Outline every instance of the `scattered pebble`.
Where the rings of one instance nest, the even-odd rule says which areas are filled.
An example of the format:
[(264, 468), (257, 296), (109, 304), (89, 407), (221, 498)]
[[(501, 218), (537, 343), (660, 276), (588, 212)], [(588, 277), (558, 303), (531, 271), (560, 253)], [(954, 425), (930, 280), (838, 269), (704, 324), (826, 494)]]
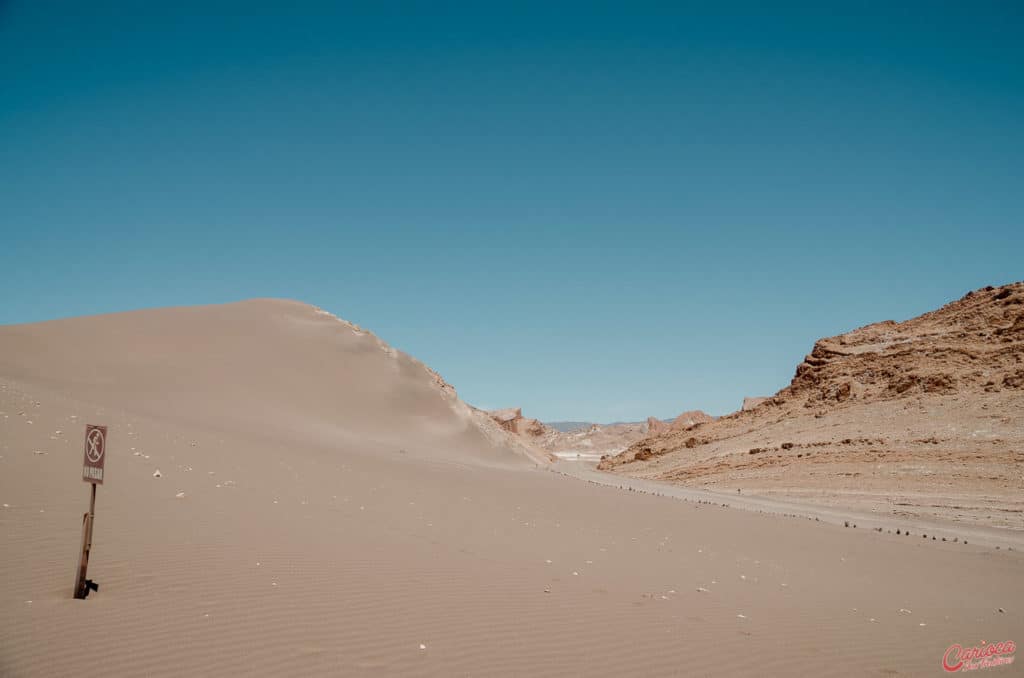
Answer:
[(736, 614), (737, 618), (742, 619), (747, 619), (747, 617), (745, 615), (741, 614)]
[(185, 492), (183, 491), (176, 493), (176, 498), (180, 499), (185, 497)]
[(912, 611), (908, 609), (904, 608), (900, 608), (899, 611), (900, 614), (912, 614)]
[(702, 587), (697, 587), (697, 592), (706, 593), (710, 592), (709, 591), (709, 589)]
[(154, 478), (158, 478), (162, 477), (162, 475), (159, 469), (158, 469), (154, 471), (153, 476)]
[(419, 646), (419, 649), (422, 650), (426, 650), (427, 648), (428, 647), (424, 644), (422, 642)]

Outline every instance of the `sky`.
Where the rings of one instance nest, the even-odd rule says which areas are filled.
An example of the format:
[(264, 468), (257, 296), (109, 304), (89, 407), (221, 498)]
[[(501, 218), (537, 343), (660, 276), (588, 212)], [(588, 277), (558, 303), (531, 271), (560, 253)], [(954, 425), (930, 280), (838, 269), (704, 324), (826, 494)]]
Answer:
[(543, 420), (631, 421), (699, 408), (716, 415), (736, 410), (745, 396), (770, 394), (785, 386), (815, 341), (875, 321), (914, 317), (980, 287), (1024, 279), (1024, 11), (1022, 3), (701, 3), (237, 2), (0, 2), (0, 324), (145, 308), (281, 296), (309, 302), (363, 326), (435, 368), (472, 404), (489, 408), (516, 406)]

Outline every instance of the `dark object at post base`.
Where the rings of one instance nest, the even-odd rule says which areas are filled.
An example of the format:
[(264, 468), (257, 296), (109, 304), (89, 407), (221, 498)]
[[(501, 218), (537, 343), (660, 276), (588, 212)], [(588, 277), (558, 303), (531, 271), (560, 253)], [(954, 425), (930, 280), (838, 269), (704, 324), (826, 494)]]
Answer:
[(86, 599), (90, 591), (98, 592), (99, 588), (99, 584), (90, 579), (86, 579), (80, 595), (75, 598)]

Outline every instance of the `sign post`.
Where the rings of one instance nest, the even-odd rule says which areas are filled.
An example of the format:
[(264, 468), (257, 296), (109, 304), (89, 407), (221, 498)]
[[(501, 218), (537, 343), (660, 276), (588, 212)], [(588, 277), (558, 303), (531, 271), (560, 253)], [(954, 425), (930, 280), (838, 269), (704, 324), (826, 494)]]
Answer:
[(83, 517), (81, 550), (74, 591), (74, 599), (85, 599), (91, 591), (98, 591), (98, 584), (86, 578), (89, 556), (91, 547), (97, 484), (103, 483), (107, 434), (107, 426), (86, 425), (83, 470), (83, 481), (91, 483), (91, 490), (89, 510)]

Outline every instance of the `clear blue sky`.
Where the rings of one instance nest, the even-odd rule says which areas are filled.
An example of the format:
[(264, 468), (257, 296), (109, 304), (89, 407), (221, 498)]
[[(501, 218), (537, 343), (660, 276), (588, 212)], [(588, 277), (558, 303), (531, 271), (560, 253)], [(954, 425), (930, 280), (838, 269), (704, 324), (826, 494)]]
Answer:
[(319, 305), (362, 325), (439, 370), (471, 404), (519, 407), (544, 419), (630, 420), (700, 407), (717, 415), (737, 408), (744, 395), (768, 394), (785, 385), (815, 339), (877, 320), (910, 318), (981, 286), (1024, 279), (1024, 6), (1020, 3), (844, 3), (765, 9), (760, 2), (712, 10), (675, 3), (319, 3), (125, 2), (0, 2), (0, 324), (156, 306), (221, 302), (259, 296), (290, 297)]

